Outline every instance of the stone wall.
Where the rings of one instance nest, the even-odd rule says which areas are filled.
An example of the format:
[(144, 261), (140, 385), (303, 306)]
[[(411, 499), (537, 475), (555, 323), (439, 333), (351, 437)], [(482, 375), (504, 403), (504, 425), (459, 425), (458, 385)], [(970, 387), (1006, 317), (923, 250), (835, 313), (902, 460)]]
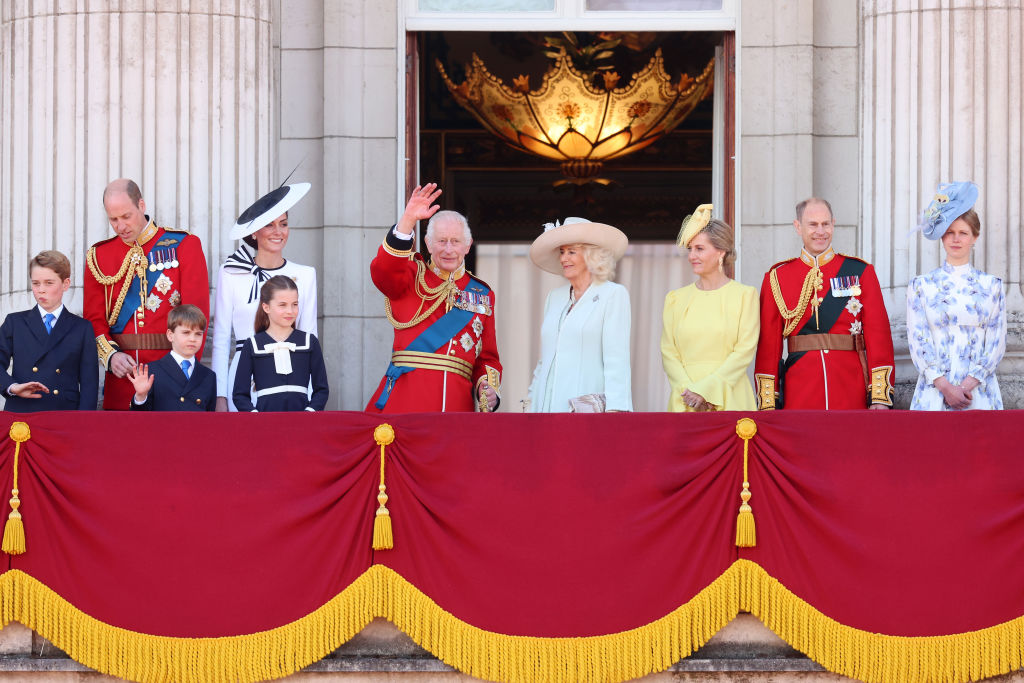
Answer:
[(280, 17), (279, 56), (280, 83), (280, 162), (278, 170), (282, 177), (302, 162), (296, 177), (313, 183), (314, 192), (297, 207), (292, 225), (300, 225), (289, 242), (288, 257), (317, 266), (320, 280), (321, 337), (331, 380), (330, 409), (362, 410), (387, 365), (392, 335), (383, 313), (383, 300), (368, 278), (368, 265), (383, 237), (384, 229), (395, 221), (399, 176), (397, 5), (369, 0), (345, 0), (338, 2), (319, 0), (274, 0)]

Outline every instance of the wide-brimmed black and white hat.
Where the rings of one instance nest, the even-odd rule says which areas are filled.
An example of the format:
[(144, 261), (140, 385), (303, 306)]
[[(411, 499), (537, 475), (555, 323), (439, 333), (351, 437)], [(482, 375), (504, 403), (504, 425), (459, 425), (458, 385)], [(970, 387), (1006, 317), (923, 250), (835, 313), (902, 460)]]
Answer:
[(545, 224), (545, 231), (533, 241), (529, 251), (530, 259), (541, 269), (556, 274), (562, 274), (563, 270), (560, 263), (559, 248), (571, 244), (587, 244), (610, 249), (616, 262), (623, 256), (628, 246), (628, 239), (622, 231), (610, 225), (591, 222), (584, 218), (568, 217), (563, 224), (558, 222)]
[(311, 188), (311, 183), (299, 183), (290, 185), (283, 185), (261, 197), (242, 213), (232, 228), (230, 234), (230, 239), (241, 239), (250, 235), (267, 225), (285, 213), (299, 201)]

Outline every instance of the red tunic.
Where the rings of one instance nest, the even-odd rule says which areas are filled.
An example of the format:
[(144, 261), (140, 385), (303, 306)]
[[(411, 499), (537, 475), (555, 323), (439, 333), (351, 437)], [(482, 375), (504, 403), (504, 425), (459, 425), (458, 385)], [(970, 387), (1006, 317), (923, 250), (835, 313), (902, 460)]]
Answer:
[[(473, 367), (470, 380), (455, 372), (417, 368), (398, 378), (383, 410), (378, 410), (374, 405), (386, 384), (383, 377), (366, 408), (370, 412), (397, 413), (448, 411), (473, 411), (476, 406), (476, 388), (490, 367), (492, 374), (491, 385), (499, 390), (501, 367), (497, 349), (494, 318), (495, 295), (492, 290), (488, 295), (491, 313), (476, 313), (465, 326), (434, 352), (467, 361)], [(424, 264), (422, 257), (394, 238), (391, 230), (371, 264), (371, 278), (375, 285), (389, 300), (394, 318), (401, 322), (411, 320), (418, 312), (427, 310), (432, 302), (421, 299), (416, 286), (418, 263), (424, 266), (424, 280), (427, 286), (433, 288), (443, 284), (441, 277)], [(403, 350), (426, 329), (447, 312), (444, 302), (425, 319), (411, 328), (394, 330), (393, 352)], [(463, 291), (470, 282), (470, 275), (464, 269), (455, 282), (459, 289)]]
[[(143, 250), (152, 256), (151, 262), (172, 254), (177, 259), (178, 265), (154, 272), (146, 269), (147, 292), (140, 302), (139, 281), (131, 267), (121, 279), (111, 285), (103, 285), (96, 278), (91, 267), (87, 267), (84, 277), (84, 317), (92, 323), (101, 363), (109, 369), (109, 358), (118, 350), (127, 352), (139, 363), (149, 363), (167, 354), (167, 349), (122, 349), (113, 339), (113, 334), (155, 334), (166, 339), (167, 315), (173, 306), (183, 303), (197, 305), (209, 319), (209, 286), (207, 266), (199, 238), (189, 234), (182, 237), (180, 231), (159, 227), (150, 222), (139, 237), (139, 243)], [(113, 277), (119, 272), (131, 247), (117, 236), (98, 243), (91, 248), (100, 277)], [(134, 390), (128, 378), (117, 378), (108, 370), (105, 376), (103, 408), (107, 410), (129, 410)], [(121, 320), (109, 325), (108, 319), (116, 304), (125, 278), (131, 279), (121, 311)], [(161, 247), (165, 234), (179, 242), (172, 252), (169, 247)], [(134, 314), (126, 315), (134, 308)]]
[[(860, 294), (841, 293), (837, 295), (832, 292), (833, 280), (850, 257), (836, 254), (830, 249), (817, 257), (822, 276), (822, 287), (815, 292), (822, 300), (821, 306), (843, 304), (836, 322), (826, 329), (816, 329), (814, 307), (809, 304), (790, 336), (795, 336), (808, 324), (810, 332), (846, 335), (863, 332), (870, 378), (867, 385), (857, 351), (832, 350), (806, 351), (786, 369), (782, 386), (782, 407), (789, 409), (846, 409), (865, 408), (870, 402), (892, 406), (894, 353), (889, 321), (877, 277), (872, 266), (861, 261), (856, 265), (863, 269), (859, 277)], [(775, 271), (785, 307), (791, 310), (796, 309), (805, 279), (813, 267), (814, 258), (803, 250), (801, 257), (776, 264), (765, 276), (760, 292), (761, 312), (761, 329), (755, 361), (758, 407), (763, 410), (777, 407), (779, 388), (779, 367), (783, 352), (783, 334), (786, 323), (773, 293), (771, 274)]]

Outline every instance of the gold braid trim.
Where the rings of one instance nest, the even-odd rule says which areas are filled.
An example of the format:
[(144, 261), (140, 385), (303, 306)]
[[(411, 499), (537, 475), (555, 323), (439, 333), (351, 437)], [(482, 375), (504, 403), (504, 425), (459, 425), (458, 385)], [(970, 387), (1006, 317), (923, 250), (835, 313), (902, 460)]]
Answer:
[(0, 575), (0, 604), (3, 625), (16, 620), (42, 635), (79, 662), (103, 673), (143, 683), (230, 681), (245, 683), (284, 677), (328, 655), (366, 626), (375, 617), (384, 617), (440, 659), (463, 672), (486, 680), (532, 682), (623, 681), (664, 670), (701, 646), (742, 610), (751, 612), (780, 637), (831, 672), (877, 683), (946, 683), (987, 678), (1018, 669), (1024, 664), (1024, 616), (976, 631), (938, 636), (891, 636), (845, 626), (817, 610), (751, 560), (739, 559), (686, 603), (653, 622), (619, 633), (581, 637), (514, 636), (480, 629), (450, 614), (393, 569), (375, 564), (323, 606), (292, 622), (266, 631), (233, 636), (198, 638), (155, 636), (108, 625), (82, 612), (46, 585), (18, 569)]
[[(444, 302), (449, 301), (452, 296), (457, 289), (454, 278), (446, 280), (436, 287), (430, 287), (425, 281), (426, 267), (422, 261), (417, 261), (417, 271), (415, 285), (417, 295), (420, 299), (420, 305), (415, 315), (408, 322), (400, 322), (394, 316), (389, 299), (385, 299), (385, 310), (387, 318), (396, 329), (400, 330), (416, 326), (426, 319)], [(432, 302), (428, 309), (423, 312), (423, 305), (428, 302)]]
[(0, 576), (3, 625), (16, 620), (55, 644), (82, 664), (112, 676), (142, 683), (254, 682), (287, 676), (325, 657), (364, 628), (373, 618), (381, 593), (377, 577), (372, 568), (318, 609), (292, 622), (273, 629), (244, 635), (198, 638), (160, 636), (135, 632), (105, 623), (81, 611), (42, 582), (19, 570), (11, 570)]
[(726, 572), (737, 570), (741, 577), (740, 592), (740, 609), (752, 613), (781, 638), (829, 671), (858, 680), (882, 683), (950, 683), (985, 679), (1019, 669), (1024, 665), (1024, 616), (980, 630), (937, 636), (896, 636), (870, 632), (844, 625), (827, 616), (793, 593), (761, 567), (750, 560), (739, 559)]
[(822, 273), (818, 267), (814, 265), (808, 273), (804, 280), (797, 306), (792, 310), (787, 307), (777, 277), (777, 268), (770, 271), (770, 282), (773, 295), (780, 314), (786, 323), (783, 333), (784, 338), (788, 337), (796, 328), (805, 313), (807, 306), (815, 295), (816, 290), (822, 286)]
[(147, 286), (145, 274), (149, 264), (145, 253), (140, 245), (137, 243), (132, 245), (125, 256), (120, 268), (114, 276), (106, 276), (99, 269), (96, 259), (96, 246), (91, 246), (87, 253), (87, 265), (94, 278), (106, 288), (124, 280), (116, 302), (112, 308), (107, 304), (107, 325), (113, 325), (118, 317), (131, 282), (133, 277), (125, 277), (132, 265), (140, 280), (141, 294), (141, 300), (144, 301)]

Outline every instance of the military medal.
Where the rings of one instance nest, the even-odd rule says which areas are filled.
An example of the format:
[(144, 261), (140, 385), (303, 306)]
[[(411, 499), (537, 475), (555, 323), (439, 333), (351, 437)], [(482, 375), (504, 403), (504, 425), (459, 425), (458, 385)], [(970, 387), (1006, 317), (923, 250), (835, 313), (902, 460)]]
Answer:
[(179, 262), (177, 258), (176, 251), (176, 247), (171, 247), (171, 261), (169, 265), (170, 268), (179, 268)]
[(166, 296), (173, 286), (172, 280), (167, 275), (162, 273), (157, 280), (154, 286), (154, 288), (162, 294)]
[(156, 261), (158, 257), (158, 253), (154, 251), (152, 254), (152, 259), (148, 268), (150, 272), (157, 272), (158, 268)]
[(860, 296), (861, 292), (861, 288), (859, 282), (859, 276), (844, 276), (831, 278), (830, 283), (831, 290), (834, 297)]

